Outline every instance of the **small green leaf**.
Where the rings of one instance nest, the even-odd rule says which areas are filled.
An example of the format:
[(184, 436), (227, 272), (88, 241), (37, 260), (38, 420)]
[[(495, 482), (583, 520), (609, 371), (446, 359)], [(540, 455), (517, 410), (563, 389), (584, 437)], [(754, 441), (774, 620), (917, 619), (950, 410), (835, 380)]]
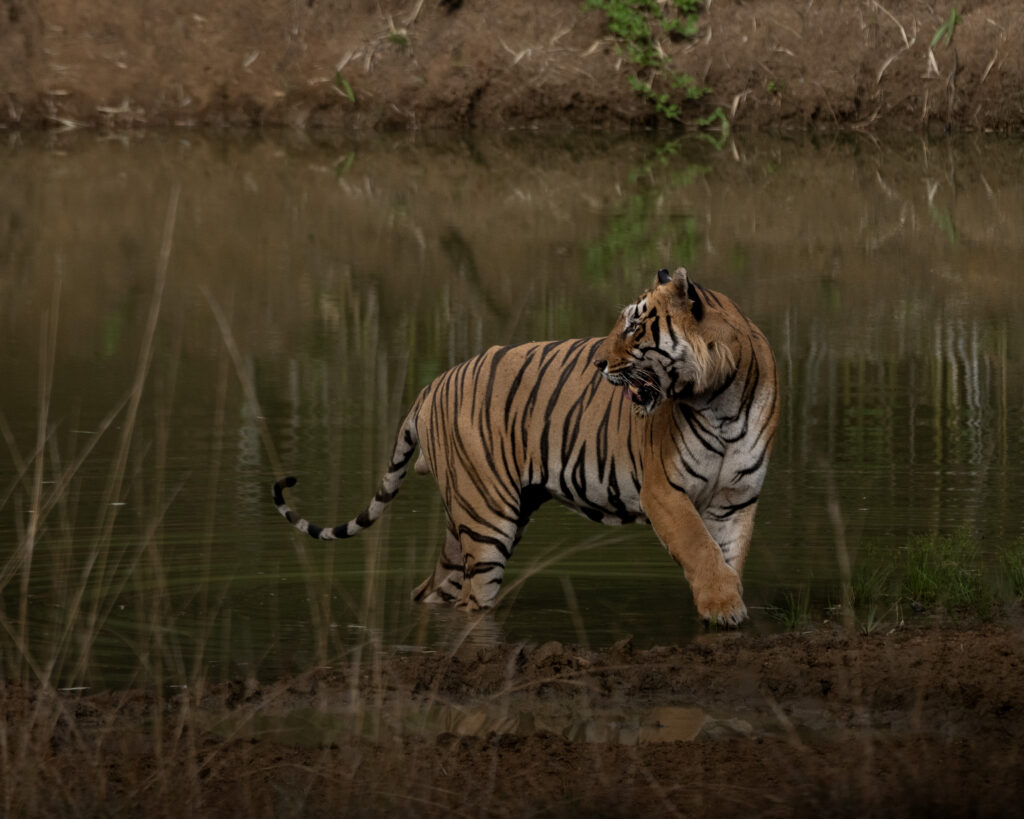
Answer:
[(941, 39), (945, 36), (945, 46), (949, 45), (953, 36), (955, 28), (962, 20), (960, 15), (955, 8), (952, 8), (948, 20), (937, 29), (930, 43), (930, 48), (934, 48)]
[(338, 72), (334, 79), (335, 85), (341, 90), (343, 94), (350, 102), (355, 103), (355, 94), (350, 84)]

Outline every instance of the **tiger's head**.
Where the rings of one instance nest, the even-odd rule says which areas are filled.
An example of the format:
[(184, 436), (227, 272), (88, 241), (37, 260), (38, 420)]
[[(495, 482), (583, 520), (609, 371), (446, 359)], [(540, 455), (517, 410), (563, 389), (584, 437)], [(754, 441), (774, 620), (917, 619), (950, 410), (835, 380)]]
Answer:
[(606, 380), (625, 389), (637, 416), (651, 415), (665, 400), (689, 399), (714, 390), (725, 382), (735, 370), (735, 358), (729, 342), (728, 326), (714, 318), (714, 306), (689, 279), (685, 268), (680, 267), (672, 275), (665, 269), (658, 271), (656, 285), (623, 309), (615, 326), (596, 351), (594, 363)]

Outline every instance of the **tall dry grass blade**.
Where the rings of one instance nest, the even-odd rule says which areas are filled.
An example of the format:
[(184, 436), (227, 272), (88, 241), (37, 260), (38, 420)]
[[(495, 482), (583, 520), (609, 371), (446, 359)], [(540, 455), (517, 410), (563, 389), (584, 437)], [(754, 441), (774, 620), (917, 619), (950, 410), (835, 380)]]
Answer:
[(875, 0), (873, 0), (873, 5), (891, 19), (899, 29), (902, 38), (907, 50), (911, 47), (912, 43), (908, 36), (904, 27), (892, 13)]
[[(253, 382), (235, 338), (227, 314), (205, 286), (201, 290), (213, 314), (245, 397), (257, 420), (261, 440), (275, 477), (283, 474), (281, 463), (268, 428)], [(327, 604), (319, 605), (320, 591), (312, 585), (312, 579), (316, 576), (303, 538), (293, 536), (290, 540), (309, 589), (309, 607), (312, 626), (318, 635), (327, 635), (330, 624), (330, 613)], [(320, 638), (317, 644), (325, 648), (319, 659), (321, 664), (326, 664), (326, 638)]]
[(154, 339), (162, 305), (168, 265), (173, 244), (173, 237), (181, 186), (175, 186), (171, 193), (166, 214), (157, 266), (154, 278), (154, 288), (141, 343), (134, 381), (130, 393), (129, 403), (122, 429), (122, 433), (114, 464), (112, 480), (105, 490), (101, 504), (101, 539), (108, 538), (116, 516), (116, 507), (111, 506), (120, 496), (139, 407), (152, 360)]
[[(25, 535), (21, 545), (21, 578), (18, 614), (19, 624), (19, 642), (23, 651), (28, 648), (27, 637), (29, 586), (33, 555), (39, 531), (40, 511), (42, 504), (42, 491), (45, 460), (43, 453), (46, 443), (55, 354), (56, 334), (59, 313), (60, 281), (59, 277), (54, 289), (50, 311), (44, 315), (40, 335), (40, 372), (37, 415), (37, 438), (31, 494), (31, 504)], [(19, 680), (27, 682), (27, 670), (19, 669)]]
[(6, 490), (0, 494), (0, 510), (4, 507), (19, 485), (23, 483), (30, 465), (38, 454), (34, 452), (27, 460), (22, 457), (9, 424), (4, 414), (0, 412), (0, 433), (3, 437), (15, 467), (15, 474)]
[(272, 439), (267, 428), (255, 388), (235, 339), (229, 320), (220, 305), (204, 285), (201, 290), (216, 320), (221, 336), (235, 369), (237, 377), (246, 399), (259, 420), (260, 436), (275, 474), (280, 474), (280, 462)]
[[(211, 457), (207, 467), (206, 511), (204, 517), (203, 537), (204, 547), (201, 554), (200, 577), (210, 578), (212, 553), (217, 519), (216, 502), (221, 471), (221, 456), (225, 434), (225, 424), (229, 361), (223, 351), (219, 357), (216, 398), (212, 429), (213, 435), (210, 446)], [(229, 578), (223, 587), (217, 604), (211, 613), (209, 587), (207, 582), (202, 583), (197, 591), (200, 629), (196, 639), (191, 671), (187, 683), (191, 689), (201, 688), (205, 675), (205, 650), (212, 633), (214, 622), (219, 619), (216, 615), (225, 604), (231, 583)]]
[(571, 578), (567, 575), (562, 575), (560, 579), (572, 622), (576, 633), (576, 638), (579, 644), (584, 648), (589, 648), (585, 624), (582, 615)]
[(855, 616), (852, 589), (852, 566), (846, 540), (844, 522), (831, 468), (825, 464), (828, 517), (833, 529), (836, 555), (840, 573), (842, 614), (843, 627), (852, 633), (855, 627)]
[[(66, 643), (72, 629), (78, 625), (82, 601), (90, 580), (101, 585), (107, 580), (110, 539), (119, 507), (112, 505), (121, 495), (139, 407), (152, 360), (154, 340), (162, 305), (180, 194), (180, 185), (175, 185), (170, 195), (163, 230), (160, 250), (154, 277), (154, 287), (137, 363), (135, 377), (129, 395), (128, 405), (122, 425), (122, 433), (116, 453), (110, 481), (106, 487), (101, 500), (97, 523), (98, 534), (93, 542), (74, 597), (69, 608), (62, 643)], [(83, 625), (79, 656), (72, 676), (75, 680), (85, 673), (96, 635), (101, 598), (98, 594)]]

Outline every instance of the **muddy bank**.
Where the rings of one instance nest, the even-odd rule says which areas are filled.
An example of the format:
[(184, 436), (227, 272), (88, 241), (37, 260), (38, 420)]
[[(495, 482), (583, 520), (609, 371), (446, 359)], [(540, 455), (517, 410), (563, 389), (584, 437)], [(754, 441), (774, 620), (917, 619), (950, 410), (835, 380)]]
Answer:
[[(177, 0), (159, 4), (2, 0), (0, 10), (0, 125), (7, 127), (224, 125), (371, 128), (637, 127), (654, 123), (651, 110), (627, 85), (631, 68), (608, 31), (604, 16), (575, 0), (507, 4), (493, 0), (327, 0), (206, 4)], [(791, 3), (787, 0), (716, 0), (700, 18), (697, 37), (676, 42), (665, 36), (657, 42), (675, 68), (711, 90), (701, 100), (684, 104), (683, 119), (689, 122), (720, 107), (734, 127), (788, 129), (1024, 130), (1024, 23), (1017, 0), (977, 0), (960, 4), (961, 18), (950, 34), (931, 45), (951, 10), (920, 0)]]
[(691, 814), (714, 816), (1012, 815), (1020, 811), (1024, 738), (1024, 632), (1018, 618), (1007, 626), (909, 630), (863, 636), (834, 631), (759, 637), (737, 634), (709, 635), (689, 646), (636, 651), (627, 641), (601, 653), (554, 644), (464, 647), (452, 654), (354, 652), (334, 666), (271, 684), (242, 680), (181, 692), (50, 692), (10, 684), (3, 690), (5, 775), (0, 790), (8, 815), (129, 813), (143, 804), (152, 815), (338, 815), (617, 816)]

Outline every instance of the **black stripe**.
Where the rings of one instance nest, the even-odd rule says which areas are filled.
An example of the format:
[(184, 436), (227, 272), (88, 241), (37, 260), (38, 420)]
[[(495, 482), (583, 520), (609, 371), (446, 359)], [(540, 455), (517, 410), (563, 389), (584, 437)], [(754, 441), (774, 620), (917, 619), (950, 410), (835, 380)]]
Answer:
[(509, 388), (505, 404), (505, 418), (511, 418), (512, 404), (522, 382), (526, 370), (533, 362), (536, 355), (536, 349), (531, 349), (526, 355), (523, 363), (517, 372)]
[(704, 301), (710, 302), (719, 307), (724, 309), (724, 307), (716, 292), (703, 287), (699, 284), (692, 282), (691, 285)]
[(738, 470), (734, 473), (734, 477), (731, 483), (736, 483), (742, 478), (755, 472), (761, 467), (764, 462), (767, 451), (767, 447), (762, 447), (757, 458), (751, 466)]
[(724, 456), (725, 452), (723, 448), (714, 446), (708, 438), (709, 434), (698, 425), (693, 411), (684, 405), (683, 408), (683, 416), (688, 426), (702, 446), (712, 452), (720, 456)]
[(478, 543), (492, 545), (499, 551), (506, 560), (511, 557), (511, 553), (506, 544), (505, 540), (476, 532), (465, 525), (460, 525), (459, 530), (460, 541), (463, 535)]
[(697, 472), (690, 464), (687, 458), (681, 457), (680, 459), (686, 472), (687, 472), (692, 476), (706, 483), (708, 481), (707, 477)]
[(497, 569), (504, 569), (505, 565), (503, 562), (495, 561), (480, 561), (464, 572), (466, 579)]
[(678, 336), (673, 325), (672, 317), (671, 313), (668, 313), (665, 318), (665, 324), (670, 338), (674, 346), (678, 346), (679, 342)]
[(753, 497), (746, 501), (740, 503), (718, 507), (725, 511), (718, 513), (714, 513), (708, 510), (706, 514), (715, 519), (721, 521), (727, 519), (737, 512), (745, 508), (750, 506), (758, 501), (759, 495), (755, 494)]
[(696, 321), (700, 322), (704, 315), (704, 305), (700, 295), (703, 290), (700, 286), (688, 280), (687, 289), (687, 296), (692, 302), (691, 312)]

